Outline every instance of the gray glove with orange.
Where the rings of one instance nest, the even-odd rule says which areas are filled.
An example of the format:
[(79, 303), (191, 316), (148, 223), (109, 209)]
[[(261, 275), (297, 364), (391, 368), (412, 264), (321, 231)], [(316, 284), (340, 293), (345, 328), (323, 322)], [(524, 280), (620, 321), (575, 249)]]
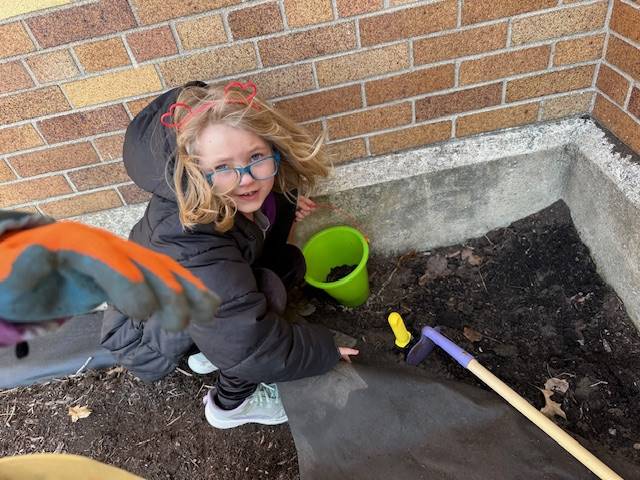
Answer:
[(207, 289), (201, 281), (166, 255), (159, 254), (100, 229), (73, 222), (55, 222), (50, 218), (0, 210), (0, 346), (17, 343), (59, 325), (72, 316), (87, 313), (106, 301), (131, 317), (145, 319), (156, 313), (164, 329), (179, 330), (191, 323), (211, 322), (219, 304), (219, 298)]

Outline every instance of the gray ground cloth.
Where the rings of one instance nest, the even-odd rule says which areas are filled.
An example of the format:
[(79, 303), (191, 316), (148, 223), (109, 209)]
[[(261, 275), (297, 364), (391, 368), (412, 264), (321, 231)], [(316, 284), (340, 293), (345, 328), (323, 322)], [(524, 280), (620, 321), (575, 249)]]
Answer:
[[(430, 378), (423, 370), (383, 366), (379, 367), (341, 363), (335, 370), (323, 376), (279, 384), (298, 452), (302, 480), (334, 478), (347, 479), (463, 479), (467, 480), (508, 479), (591, 479), (596, 477), (530, 422), (497, 395), (472, 386)], [(625, 470), (593, 452), (626, 479), (639, 478), (638, 468), (627, 465)]]
[(75, 373), (86, 361), (89, 357), (93, 357), (87, 368), (98, 368), (113, 365), (114, 360), (110, 353), (99, 345), (99, 340), (101, 328), (102, 312), (97, 312), (72, 318), (60, 328), (54, 332), (37, 338), (29, 342), (29, 355), (20, 359), (16, 359), (14, 347), (0, 348), (0, 388), (9, 388), (19, 385), (32, 384), (56, 377), (60, 377)]

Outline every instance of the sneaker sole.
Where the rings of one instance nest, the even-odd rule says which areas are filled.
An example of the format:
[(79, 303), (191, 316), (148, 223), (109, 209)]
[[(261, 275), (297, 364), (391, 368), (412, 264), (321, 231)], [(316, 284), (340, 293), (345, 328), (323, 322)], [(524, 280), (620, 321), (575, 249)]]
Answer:
[(190, 357), (189, 357), (187, 362), (190, 370), (197, 374), (201, 374), (202, 375), (212, 373), (220, 369), (213, 365), (205, 367), (199, 362), (192, 361)]

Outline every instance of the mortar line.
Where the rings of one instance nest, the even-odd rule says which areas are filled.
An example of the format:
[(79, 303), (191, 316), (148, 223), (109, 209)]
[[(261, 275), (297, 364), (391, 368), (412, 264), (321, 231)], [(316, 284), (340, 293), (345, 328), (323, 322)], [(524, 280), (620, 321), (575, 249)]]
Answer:
[(630, 83), (625, 97), (624, 103), (623, 101), (624, 107), (623, 107), (626, 112), (629, 112), (629, 106), (632, 93), (634, 87), (634, 83)]
[(555, 55), (557, 42), (555, 42), (551, 44), (549, 59), (548, 66), (547, 68), (549, 69), (553, 68), (555, 59)]
[[(125, 133), (126, 129), (122, 129), (111, 132), (106, 132), (86, 137), (82, 137), (79, 139), (66, 140), (58, 143), (50, 144), (45, 144), (23, 150), (12, 152), (5, 154), (5, 158), (13, 158), (20, 155), (32, 153), (36, 153), (40, 151), (45, 151), (52, 148), (58, 148), (70, 145), (74, 145), (79, 143), (78, 140), (85, 141), (92, 141), (98, 139), (123, 133)], [(37, 134), (41, 134), (39, 130)], [(43, 142), (44, 138), (42, 138)]]
[(456, 60), (454, 64), (454, 88), (459, 88), (460, 86), (460, 70), (462, 61), (458, 60)]
[[(22, 20), (18, 21), (22, 27), (25, 31), (35, 47), (35, 51), (37, 52), (41, 52), (41, 46), (26, 21)], [(16, 57), (22, 56), (25, 54), (17, 54)], [(12, 58), (13, 57), (7, 57), (7, 59)]]
[[(354, 20), (354, 24), (356, 41), (356, 50), (361, 50), (363, 49), (361, 40), (360, 29), (360, 19), (356, 17)], [(370, 47), (363, 47), (366, 48), (372, 48)]]
[(506, 48), (511, 48), (512, 46), (512, 29), (513, 19), (509, 18), (507, 22), (507, 35)]
[(409, 71), (415, 71), (414, 52), (414, 50), (413, 45), (414, 47), (413, 41), (410, 37), (408, 40), (408, 45), (409, 65)]
[(96, 0), (78, 0), (73, 3), (65, 5), (56, 5), (49, 7), (41, 8), (3, 19), (3, 22), (11, 23), (13, 22), (20, 21), (43, 15), (51, 14), (55, 9), (55, 12), (61, 11), (68, 10), (75, 7), (79, 7), (94, 3), (96, 3)]
[(114, 186), (113, 190), (115, 190), (116, 194), (117, 194), (121, 201), (123, 206), (127, 206), (128, 204), (125, 200), (123, 195), (122, 194), (119, 189)]
[(137, 25), (140, 26), (144, 24), (141, 20), (140, 15), (136, 7), (132, 4), (131, 0), (127, 0), (127, 3), (133, 15)]
[(85, 78), (86, 74), (86, 72), (82, 63), (78, 57), (73, 47), (66, 48), (69, 53), (72, 59), (75, 63), (78, 69), (80, 77), (77, 80), (80, 80)]
[(34, 73), (26, 61), (26, 58), (22, 58), (21, 62), (20, 60), (19, 62), (27, 72), (33, 83), (37, 86), (43, 86), (38, 80)]
[(131, 64), (134, 68), (138, 68), (138, 63), (128, 43), (127, 36), (123, 34), (121, 38), (123, 43), (131, 62)]
[(312, 74), (313, 83), (316, 90), (317, 90), (321, 89), (318, 77), (317, 70), (316, 62), (311, 62)]
[[(409, 98), (430, 96), (434, 94), (438, 94), (451, 93), (463, 89), (475, 88), (506, 81), (517, 80), (544, 74), (563, 71), (590, 65), (595, 65), (594, 61), (588, 61), (566, 66), (559, 66), (550, 70), (547, 68), (540, 70), (512, 75), (470, 84), (460, 85), (460, 87), (456, 87), (418, 94), (411, 97), (406, 97), (405, 100)], [(367, 83), (372, 81), (389, 79), (402, 73), (402, 71), (396, 71), (383, 74), (327, 86), (310, 93), (320, 93), (340, 88), (352, 86), (363, 81)], [(272, 99), (275, 102), (302, 97), (309, 94), (309, 92), (300, 92)], [(423, 68), (415, 69), (415, 71), (427, 70), (434, 67), (434, 65), (427, 65)], [(451, 64), (451, 62), (439, 62), (437, 66)], [(386, 102), (378, 105), (384, 105), (388, 102)]]
[(256, 59), (257, 66), (258, 70), (262, 70), (263, 68), (263, 61), (260, 54), (259, 50), (258, 43), (259, 42), (256, 41), (252, 42)]
[(117, 189), (117, 187), (128, 185), (132, 183), (131, 181), (127, 181), (105, 186), (102, 186), (86, 190), (78, 191), (72, 193), (68, 193), (22, 203), (7, 206), (7, 208), (15, 209), (19, 208), (37, 206), (64, 200), (76, 198), (82, 195)]
[[(9, 158), (5, 157), (4, 158), (5, 162), (10, 170), (16, 177), (16, 179), (22, 179), (22, 178), (14, 167), (11, 163)], [(3, 182), (3, 184), (5, 183), (7, 182)]]
[[(289, 31), (291, 27), (290, 27), (288, 22), (288, 18), (286, 14), (286, 10), (284, 4), (284, 0), (278, 0), (277, 5), (281, 15), (283, 23), (283, 30), (285, 31)], [(255, 5), (261, 5), (259, 4), (261, 3), (257, 4)]]
[(233, 44), (234, 41), (233, 36), (230, 25), (229, 26), (228, 20), (228, 16), (229, 12), (227, 11), (223, 11), (220, 15), (222, 20), (223, 28), (225, 32), (227, 38), (227, 42), (225, 45), (229, 45)]
[(633, 40), (629, 38), (624, 36), (613, 30), (610, 30), (610, 34), (612, 35), (619, 40), (625, 42), (630, 45), (636, 48), (636, 49), (640, 49), (640, 43)]
[(457, 20), (456, 24), (458, 30), (462, 27), (462, 6), (463, 0), (457, 0)]
[(633, 7), (636, 9), (640, 9), (640, 5), (639, 5), (636, 3), (630, 3), (630, 0), (622, 0), (620, 1), (626, 5)]
[[(367, 135), (372, 136), (394, 132), (413, 127), (428, 125), (450, 120), (454, 123), (458, 119), (465, 116), (489, 112), (505, 108), (509, 108), (527, 104), (539, 103), (543, 100), (552, 99), (572, 95), (577, 95), (591, 92), (590, 88), (586, 88), (569, 92), (564, 92), (557, 94), (547, 96), (521, 100), (504, 105), (500, 104), (484, 108), (461, 112), (457, 112), (443, 116), (427, 119), (429, 120), (418, 121), (414, 124), (406, 124), (351, 136), (338, 138), (331, 138), (330, 142), (339, 142), (352, 140), (362, 138)], [(322, 118), (329, 120), (344, 116), (343, 114), (328, 116)], [(317, 121), (312, 119), (310, 122)]]
[(368, 103), (366, 97), (366, 92), (365, 83), (361, 81), (360, 85), (361, 99), (363, 107), (367, 107), (368, 105)]
[(183, 55), (184, 53), (184, 47), (182, 43), (182, 40), (179, 34), (177, 29), (177, 25), (175, 21), (169, 23), (170, 32), (171, 31), (175, 41), (178, 53), (178, 54)]
[(605, 59), (603, 59), (601, 63), (606, 65), (609, 68), (613, 70), (617, 73), (622, 76), (628, 81), (632, 84), (637, 83), (638, 83), (631, 75), (622, 70), (618, 67), (616, 65), (612, 64)]
[(337, 8), (337, 4), (336, 0), (331, 0), (331, 4), (333, 16), (333, 20), (336, 20), (341, 17), (339, 17), (339, 13)]

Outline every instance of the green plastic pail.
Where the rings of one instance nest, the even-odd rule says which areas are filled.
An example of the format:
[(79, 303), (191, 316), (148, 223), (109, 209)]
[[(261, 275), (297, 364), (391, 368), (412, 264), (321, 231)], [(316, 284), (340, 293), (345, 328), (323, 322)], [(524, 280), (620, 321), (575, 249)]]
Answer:
[[(317, 233), (310, 238), (303, 248), (307, 269), (305, 277), (306, 282), (312, 286), (325, 291), (343, 305), (353, 307), (363, 304), (369, 296), (369, 282), (367, 268), (367, 264), (369, 253), (369, 247), (366, 239), (358, 230), (347, 226), (337, 226), (325, 229)], [(327, 283), (326, 279), (332, 269), (344, 265), (355, 266), (354, 270), (344, 277), (336, 281)]]

